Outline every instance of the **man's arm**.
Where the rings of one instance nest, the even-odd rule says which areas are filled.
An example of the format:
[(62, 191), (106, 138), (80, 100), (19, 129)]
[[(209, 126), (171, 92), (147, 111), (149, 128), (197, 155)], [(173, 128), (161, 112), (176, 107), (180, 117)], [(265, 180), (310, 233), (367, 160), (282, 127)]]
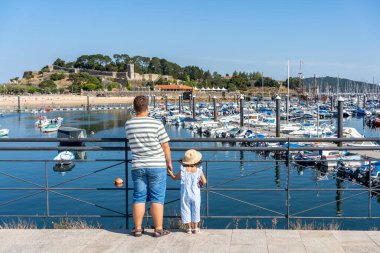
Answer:
[(173, 171), (172, 164), (171, 156), (171, 152), (170, 147), (168, 142), (164, 143), (161, 144), (166, 160), (167, 168), (169, 171)]

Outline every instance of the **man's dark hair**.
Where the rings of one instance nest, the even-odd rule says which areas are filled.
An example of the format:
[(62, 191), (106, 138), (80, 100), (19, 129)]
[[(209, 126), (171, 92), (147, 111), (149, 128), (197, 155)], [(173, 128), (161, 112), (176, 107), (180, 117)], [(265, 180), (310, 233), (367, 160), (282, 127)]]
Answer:
[(146, 111), (148, 107), (148, 102), (145, 96), (141, 95), (136, 97), (135, 98), (133, 102), (134, 110), (137, 112), (135, 113), (140, 113)]

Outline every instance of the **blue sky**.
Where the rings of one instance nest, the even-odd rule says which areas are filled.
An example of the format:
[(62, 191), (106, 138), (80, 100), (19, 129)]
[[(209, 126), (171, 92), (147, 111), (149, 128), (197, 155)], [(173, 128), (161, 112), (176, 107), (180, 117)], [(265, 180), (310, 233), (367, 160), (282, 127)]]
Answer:
[(126, 53), (130, 55), (155, 56), (168, 59), (182, 65), (197, 65), (203, 68), (222, 73), (231, 73), (235, 70), (248, 71), (259, 71), (280, 80), (286, 78), (287, 73), (286, 60), (291, 60), (291, 75), (296, 76), (299, 70), (299, 61), (303, 61), (302, 69), (305, 76), (337, 76), (351, 78), (359, 81), (380, 82), (380, 1), (374, 0), (291, 0), (250, 0), (198, 0), (186, 1), (178, 0), (124, 1), (70, 0), (60, 1), (38, 0), (0, 0), (0, 82), (4, 82), (13, 77), (22, 75), (24, 70), (39, 70), (59, 57), (67, 61), (75, 60), (79, 55), (100, 53), (111, 55), (115, 53)]

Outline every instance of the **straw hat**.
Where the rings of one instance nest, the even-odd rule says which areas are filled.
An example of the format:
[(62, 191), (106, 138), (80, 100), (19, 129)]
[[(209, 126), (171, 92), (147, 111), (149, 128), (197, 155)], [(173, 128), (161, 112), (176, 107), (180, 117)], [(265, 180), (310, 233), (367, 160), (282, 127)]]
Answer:
[(191, 149), (186, 151), (182, 160), (182, 164), (187, 165), (191, 165), (196, 164), (200, 162), (202, 158), (202, 154), (199, 152), (193, 149)]

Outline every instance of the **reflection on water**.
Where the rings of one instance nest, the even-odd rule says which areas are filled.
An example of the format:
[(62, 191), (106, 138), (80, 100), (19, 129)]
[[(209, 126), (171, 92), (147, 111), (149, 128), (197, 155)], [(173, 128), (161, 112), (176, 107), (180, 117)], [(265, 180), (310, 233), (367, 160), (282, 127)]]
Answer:
[(131, 116), (125, 111), (116, 111), (111, 114), (102, 112), (96, 112), (86, 113), (78, 117), (71, 119), (77, 122), (76, 127), (86, 129), (88, 133), (92, 132), (96, 133), (99, 131), (108, 130), (121, 127), (124, 127), (125, 123)]
[(343, 190), (342, 192), (343, 187), (342, 182), (343, 184), (343, 180), (337, 178), (336, 181), (337, 190), (336, 193), (336, 215), (339, 217), (343, 215), (343, 207), (342, 209), (343, 201)]
[(70, 163), (72, 164), (55, 164), (53, 167), (53, 171), (56, 172), (60, 173), (62, 176), (66, 174), (66, 172), (73, 171), (71, 170), (75, 167), (75, 163)]

